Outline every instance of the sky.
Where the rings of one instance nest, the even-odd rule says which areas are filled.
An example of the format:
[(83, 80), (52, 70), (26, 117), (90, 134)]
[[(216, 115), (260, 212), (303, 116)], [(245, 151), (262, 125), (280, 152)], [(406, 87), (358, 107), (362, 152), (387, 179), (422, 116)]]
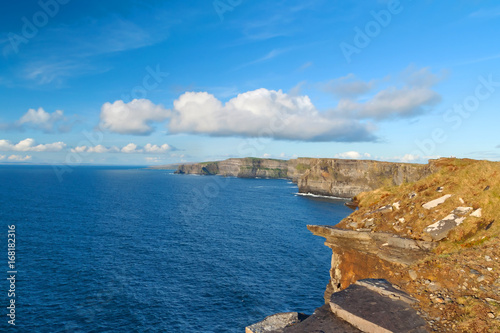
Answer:
[(500, 6), (497, 1), (431, 0), (338, 1), (328, 0), (295, 1), (221, 0), (210, 1), (66, 0), (25, 1), (4, 3), (0, 19), (0, 163), (18, 163), (68, 165), (152, 165), (215, 160), (248, 156), (287, 159), (299, 157), (349, 158), (421, 163), (440, 157), (449, 157), (500, 160), (499, 116), (500, 96)]

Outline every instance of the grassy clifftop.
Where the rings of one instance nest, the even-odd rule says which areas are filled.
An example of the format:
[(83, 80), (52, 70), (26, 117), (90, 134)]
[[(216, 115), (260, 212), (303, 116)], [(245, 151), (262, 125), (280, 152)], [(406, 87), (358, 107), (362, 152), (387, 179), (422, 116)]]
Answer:
[[(397, 273), (396, 279), (393, 274), (391, 280), (420, 300), (420, 308), (434, 328), (441, 332), (500, 332), (500, 326), (500, 173), (500, 163), (465, 159), (441, 159), (432, 161), (438, 170), (432, 174), (413, 183), (384, 187), (374, 191), (361, 193), (355, 197), (360, 208), (337, 226), (341, 228), (379, 232), (388, 232), (409, 238), (436, 242), (437, 246), (427, 258)], [(438, 228), (444, 228), (440, 235), (435, 235)]]

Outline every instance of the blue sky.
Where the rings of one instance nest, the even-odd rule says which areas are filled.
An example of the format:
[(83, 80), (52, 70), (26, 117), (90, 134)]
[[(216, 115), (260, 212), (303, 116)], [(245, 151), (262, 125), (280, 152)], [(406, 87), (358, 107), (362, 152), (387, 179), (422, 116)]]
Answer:
[(376, 159), (422, 163), (440, 156), (453, 156), (480, 159), (500, 160), (500, 140), (498, 135), (500, 95), (500, 5), (494, 1), (302, 1), (255, 1), (233, 0), (199, 1), (108, 1), (43, 0), (8, 3), (2, 11), (0, 22), (0, 163), (152, 165), (251, 156), (289, 159), (298, 156)]

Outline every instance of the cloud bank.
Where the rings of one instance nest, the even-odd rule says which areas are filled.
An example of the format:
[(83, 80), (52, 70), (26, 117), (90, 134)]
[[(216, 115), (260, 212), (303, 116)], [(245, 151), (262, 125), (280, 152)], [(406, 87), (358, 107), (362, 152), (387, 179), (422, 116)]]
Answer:
[(40, 144), (36, 145), (35, 140), (31, 138), (28, 138), (23, 140), (16, 144), (11, 143), (9, 140), (0, 140), (0, 151), (5, 151), (36, 152), (56, 152), (61, 150), (67, 146), (64, 142), (58, 142), (47, 144)]
[(174, 102), (174, 106), (168, 127), (170, 133), (181, 133), (204, 134), (215, 136), (235, 136), (252, 137), (267, 136), (277, 139), (309, 141), (370, 141), (375, 139), (372, 133), (372, 126), (353, 119), (349, 119), (338, 117), (329, 117), (318, 111), (307, 96), (291, 96), (279, 90), (275, 91), (262, 88), (241, 94), (224, 104), (212, 95), (205, 92), (188, 92), (183, 94)]
[(102, 145), (90, 146), (78, 146), (71, 149), (71, 152), (76, 153), (120, 153), (135, 154), (139, 153), (150, 154), (164, 154), (171, 151), (175, 150), (173, 147), (167, 144), (160, 145), (156, 145), (148, 143), (142, 148), (133, 143), (130, 143), (121, 148), (116, 146), (106, 147)]
[(288, 94), (280, 90), (270, 90), (263, 88), (239, 94), (225, 103), (208, 92), (186, 92), (173, 102), (173, 108), (168, 110), (145, 99), (136, 100), (126, 103), (120, 100), (102, 105), (101, 113), (101, 127), (115, 133), (125, 134), (146, 135), (154, 131), (153, 123), (167, 122), (168, 134), (199, 134), (211, 136), (267, 137), (281, 140), (339, 142), (364, 142), (377, 140), (375, 122), (386, 120), (415, 117), (429, 110), (441, 100), (441, 96), (431, 88), (442, 79), (427, 68), (417, 69), (411, 66), (399, 75), (398, 80), (401, 83), (378, 88), (378, 85), (389, 80), (388, 78), (364, 82), (352, 74), (330, 81), (322, 86), (322, 89), (331, 93), (339, 99), (337, 105), (325, 112), (318, 111), (307, 95)]

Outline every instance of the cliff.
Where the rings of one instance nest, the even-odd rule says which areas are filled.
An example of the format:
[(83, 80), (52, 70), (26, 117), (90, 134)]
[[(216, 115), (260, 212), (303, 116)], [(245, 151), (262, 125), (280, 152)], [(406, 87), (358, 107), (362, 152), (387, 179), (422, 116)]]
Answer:
[(252, 158), (232, 158), (224, 161), (208, 162), (180, 165), (175, 173), (184, 174), (217, 175), (247, 178), (287, 178), (298, 184), (299, 193), (308, 193), (345, 198), (351, 198), (360, 193), (378, 188), (384, 185), (397, 185), (418, 180), (434, 172), (435, 168), (432, 163), (426, 165), (360, 160), (355, 160), (302, 158), (292, 159), (287, 161), (283, 160)]
[(288, 178), (288, 165), (287, 161), (270, 159), (248, 158), (233, 158), (222, 161), (188, 164), (180, 165), (175, 173), (182, 174), (218, 175), (225, 176), (230, 176), (244, 178), (255, 178), (259, 177), (264, 178)]
[(500, 240), (499, 208), (500, 204), (500, 163), (494, 162), (453, 159), (440, 159), (432, 162), (434, 173), (417, 181), (383, 187), (376, 190), (358, 194), (355, 198), (359, 208), (335, 227), (309, 225), (308, 229), (316, 235), (325, 238), (325, 243), (332, 251), (330, 279), (325, 292), (325, 301), (331, 303), (332, 295), (353, 285), (357, 281), (369, 278), (385, 279), (419, 301), (413, 305), (425, 319), (432, 330), (442, 332), (500, 332)]
[(414, 182), (428, 175), (433, 172), (433, 168), (432, 164), (424, 165), (417, 164), (397, 163), (363, 160), (320, 159), (315, 159), (310, 161), (310, 165), (298, 179), (299, 192), (304, 193), (311, 193), (323, 195), (331, 195), (344, 198), (351, 198), (362, 192), (376, 189), (384, 185), (400, 185), (406, 182)]

